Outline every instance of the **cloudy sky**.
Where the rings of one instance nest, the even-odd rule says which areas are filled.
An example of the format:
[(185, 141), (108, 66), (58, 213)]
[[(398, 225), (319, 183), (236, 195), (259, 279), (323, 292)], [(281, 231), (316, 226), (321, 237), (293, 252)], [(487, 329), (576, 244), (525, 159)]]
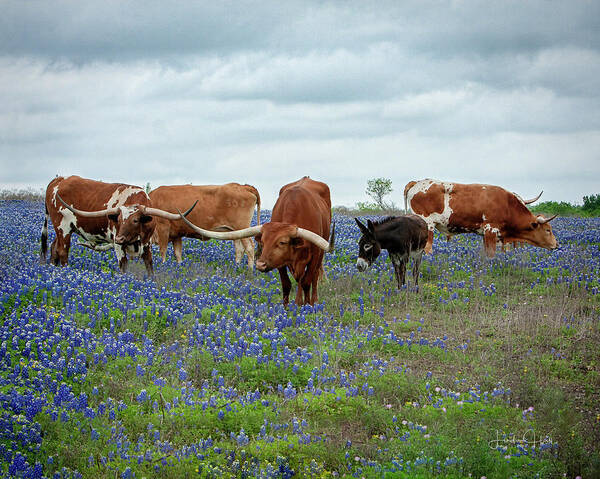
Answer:
[(314, 1), (210, 1), (188, 2), (108, 0), (68, 1), (2, 0), (0, 22), (0, 187), (43, 187), (57, 174), (145, 185), (189, 183), (212, 184), (233, 181), (254, 184), (262, 194), (264, 207), (272, 207), (280, 186), (306, 175), (329, 183), (334, 205), (350, 205), (366, 200), (366, 180), (376, 177), (391, 178), (394, 189), (390, 199), (401, 205), (403, 186), (410, 180), (428, 177), (461, 182), (481, 182), (501, 185), (529, 198), (544, 190), (542, 199), (581, 202), (582, 195), (600, 193), (600, 2), (594, 1), (362, 1), (336, 2)]

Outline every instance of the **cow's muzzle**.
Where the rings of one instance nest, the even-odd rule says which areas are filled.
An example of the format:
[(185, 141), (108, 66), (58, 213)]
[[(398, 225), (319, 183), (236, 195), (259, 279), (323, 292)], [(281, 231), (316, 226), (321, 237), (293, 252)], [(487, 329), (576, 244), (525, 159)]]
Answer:
[(266, 262), (262, 260), (257, 260), (259, 261), (256, 261), (255, 265), (258, 270), (262, 272), (267, 272), (273, 269), (273, 268), (269, 266)]

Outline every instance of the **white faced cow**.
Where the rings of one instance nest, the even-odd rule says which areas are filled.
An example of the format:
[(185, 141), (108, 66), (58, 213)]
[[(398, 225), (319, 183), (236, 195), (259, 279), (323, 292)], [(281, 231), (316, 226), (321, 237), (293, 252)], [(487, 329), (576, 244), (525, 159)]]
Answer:
[(536, 216), (529, 211), (526, 205), (538, 200), (540, 195), (531, 200), (524, 200), (517, 195), (498, 186), (482, 184), (462, 184), (426, 179), (418, 181), (411, 181), (404, 188), (405, 208), (409, 205), (413, 212), (423, 218), (428, 226), (428, 239), (425, 251), (431, 254), (434, 228), (449, 236), (461, 233), (476, 233), (483, 236), (486, 255), (492, 258), (495, 254), (497, 244), (503, 245), (524, 242), (547, 249), (556, 249), (558, 245), (549, 222), (557, 216), (546, 218), (540, 215)]
[(146, 192), (140, 187), (117, 183), (106, 183), (74, 176), (66, 177), (58, 177), (52, 180), (47, 187), (45, 202), (46, 215), (42, 232), (40, 262), (45, 263), (47, 250), (47, 231), (48, 217), (52, 221), (56, 235), (51, 247), (50, 260), (52, 264), (67, 265), (71, 234), (76, 232), (80, 237), (80, 244), (97, 251), (102, 251), (114, 248), (122, 272), (126, 271), (128, 261), (127, 256), (141, 256), (144, 261), (148, 274), (153, 274), (150, 240), (155, 228), (154, 216), (177, 220), (180, 216), (153, 208)]

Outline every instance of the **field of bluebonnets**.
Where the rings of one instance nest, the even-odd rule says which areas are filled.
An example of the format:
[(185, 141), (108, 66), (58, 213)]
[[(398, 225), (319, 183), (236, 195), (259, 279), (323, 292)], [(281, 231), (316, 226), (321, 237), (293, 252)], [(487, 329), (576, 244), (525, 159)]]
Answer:
[(234, 266), (232, 242), (184, 241), (184, 265), (177, 265), (171, 253), (165, 265), (155, 258), (156, 281), (145, 278), (143, 265), (133, 262), (130, 274), (120, 275), (112, 252), (100, 253), (73, 245), (68, 268), (38, 265), (43, 209), (42, 202), (6, 201), (0, 202), (0, 475), (11, 477), (91, 478), (194, 477), (477, 477), (598, 477), (600, 469), (600, 355), (600, 219), (558, 218), (552, 224), (562, 248), (554, 252), (526, 247), (484, 259), (479, 236), (461, 235), (448, 242), (436, 236), (433, 254), (424, 258), (420, 293), (397, 291), (385, 252), (373, 269), (360, 275), (355, 268), (358, 231), (351, 217), (336, 215), (336, 250), (326, 256), (318, 306), (282, 309), (278, 274), (247, 273), (245, 266)]

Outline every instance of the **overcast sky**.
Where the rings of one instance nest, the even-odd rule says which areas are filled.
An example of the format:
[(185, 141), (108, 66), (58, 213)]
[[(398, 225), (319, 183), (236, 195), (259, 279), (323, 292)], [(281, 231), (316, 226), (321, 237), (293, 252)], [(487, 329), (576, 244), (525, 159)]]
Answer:
[(280, 187), (305, 175), (330, 184), (333, 205), (351, 205), (366, 200), (366, 181), (377, 176), (392, 179), (394, 191), (388, 199), (402, 205), (402, 189), (409, 180), (425, 178), (498, 184), (529, 198), (544, 190), (543, 200), (580, 202), (583, 195), (600, 193), (600, 1), (408, 1), (372, 2), (274, 1), (190, 2), (106, 0), (72, 1), (0, 0), (0, 187), (44, 187), (57, 174), (137, 184), (216, 184), (234, 181), (256, 185), (267, 208), (273, 205)]

